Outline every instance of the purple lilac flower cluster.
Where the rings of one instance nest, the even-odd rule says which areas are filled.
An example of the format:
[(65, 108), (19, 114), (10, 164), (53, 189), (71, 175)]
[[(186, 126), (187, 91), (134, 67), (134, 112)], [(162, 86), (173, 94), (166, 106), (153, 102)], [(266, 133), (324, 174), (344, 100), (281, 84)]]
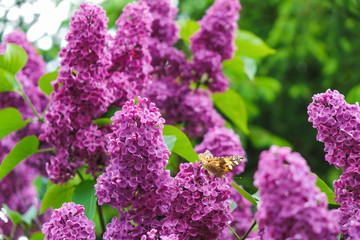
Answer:
[(93, 123), (91, 118), (96, 118), (106, 111), (109, 103), (113, 101), (111, 92), (108, 87), (106, 78), (111, 62), (111, 56), (106, 50), (109, 38), (107, 31), (107, 18), (105, 12), (99, 6), (82, 3), (80, 10), (75, 12), (71, 20), (70, 29), (66, 38), (68, 42), (67, 46), (61, 49), (59, 55), (62, 59), (57, 80), (54, 84), (54, 91), (51, 96), (53, 100), (45, 116), (44, 133), (42, 137), (55, 147), (57, 154), (51, 158), (50, 162), (47, 166), (47, 172), (51, 180), (55, 183), (64, 183), (75, 174), (75, 170), (82, 165), (85, 158), (88, 165), (87, 173), (95, 173), (108, 163), (105, 152), (105, 139), (101, 130)]
[(335, 199), (341, 206), (340, 210), (342, 214), (340, 222), (344, 239), (348, 239), (351, 235), (360, 234), (360, 231), (356, 232), (357, 227), (360, 223), (359, 218), (355, 217), (357, 212), (360, 208), (360, 204), (358, 197), (360, 190), (360, 179), (359, 164), (360, 150), (359, 146), (360, 142), (360, 108), (358, 104), (350, 104), (345, 101), (345, 97), (337, 91), (328, 89), (325, 93), (317, 94), (313, 96), (313, 101), (308, 107), (309, 121), (313, 123), (313, 127), (317, 129), (317, 140), (325, 143), (326, 161), (338, 168), (343, 167), (343, 171), (339, 180), (333, 182), (335, 190)]
[(229, 80), (227, 79), (222, 71), (222, 61), (232, 58), (236, 47), (234, 43), (235, 36), (235, 32), (237, 28), (237, 21), (239, 18), (239, 12), (241, 8), (240, 4), (238, 0), (218, 0), (207, 10), (206, 14), (199, 22), (201, 29), (190, 38), (191, 43), (190, 47), (193, 52), (192, 72), (196, 73), (193, 77), (196, 81), (200, 81), (206, 75), (204, 80), (209, 89), (214, 92), (224, 92), (229, 86)]
[(254, 185), (259, 188), (259, 193), (261, 200), (255, 216), (258, 222), (260, 238), (268, 240), (273, 239), (332, 239), (336, 240), (340, 230), (338, 222), (338, 210), (333, 210), (329, 211), (327, 207), (327, 201), (326, 197), (315, 185), (316, 181), (316, 177), (310, 173), (310, 169), (306, 162), (299, 153), (292, 153), (290, 148), (281, 148), (273, 145), (269, 150), (261, 153), (257, 171), (254, 176)]
[(118, 29), (114, 40), (111, 44), (109, 51), (111, 54), (112, 64), (111, 69), (114, 92), (116, 97), (116, 101), (113, 105), (121, 107), (127, 100), (132, 99), (141, 93), (150, 80), (150, 73), (153, 69), (151, 63), (151, 56), (148, 47), (150, 36), (152, 31), (151, 26), (152, 20), (152, 16), (149, 11), (149, 7), (143, 2), (135, 2), (129, 4), (123, 9), (123, 13), (116, 22)]
[(58, 240), (69, 239), (94, 240), (96, 239), (95, 232), (95, 223), (89, 220), (84, 214), (84, 206), (76, 204), (72, 202), (68, 203), (64, 203), (61, 208), (55, 210), (51, 217), (50, 221), (44, 224), (42, 228), (42, 233), (46, 235), (44, 240)]
[(175, 234), (180, 239), (216, 239), (219, 235), (232, 219), (230, 205), (230, 188), (227, 178), (219, 178), (214, 175), (209, 175), (208, 171), (203, 168), (201, 162), (185, 163), (180, 165), (180, 170), (175, 179), (175, 187), (177, 195), (172, 202), (169, 210), (163, 224), (161, 233), (165, 235)]
[[(150, 226), (155, 227), (161, 226), (157, 218), (166, 214), (169, 208), (170, 202), (173, 197), (173, 181), (168, 170), (164, 170), (170, 153), (165, 145), (162, 134), (164, 120), (153, 103), (148, 103), (148, 99), (137, 97), (139, 104), (135, 104), (135, 100), (130, 100), (124, 104), (122, 110), (115, 113), (115, 116), (110, 119), (115, 122), (110, 126), (112, 131), (108, 136), (108, 149), (111, 161), (105, 172), (98, 178), (95, 187), (99, 204), (107, 203), (119, 210), (131, 206), (131, 209), (120, 219), (115, 219), (107, 229), (106, 239), (116, 239), (116, 235), (111, 233), (124, 234), (120, 236), (127, 237), (131, 233), (133, 237), (140, 236), (152, 229)], [(130, 227), (127, 231), (122, 231), (116, 230), (119, 226), (120, 222), (127, 222)], [(138, 226), (132, 226), (129, 220), (131, 220)]]

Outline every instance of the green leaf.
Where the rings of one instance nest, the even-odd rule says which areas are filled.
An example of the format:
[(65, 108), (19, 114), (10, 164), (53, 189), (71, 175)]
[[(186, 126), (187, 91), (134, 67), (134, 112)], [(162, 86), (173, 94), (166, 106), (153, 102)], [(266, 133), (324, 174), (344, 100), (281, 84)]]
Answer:
[(175, 127), (170, 125), (164, 125), (163, 134), (165, 136), (170, 136), (168, 135), (175, 136), (176, 140), (171, 152), (175, 153), (190, 162), (194, 162), (198, 160), (198, 155), (194, 150), (192, 145), (189, 139), (188, 138), (182, 131)]
[(14, 225), (18, 225), (21, 221), (21, 214), (19, 212), (11, 210), (6, 204), (2, 204), (3, 208), (5, 208), (7, 215), (11, 221), (12, 221)]
[(249, 130), (248, 128), (246, 107), (244, 101), (240, 95), (236, 92), (230, 89), (223, 93), (215, 93), (212, 97), (215, 105), (218, 110), (224, 115), (235, 125), (245, 134), (249, 134)]
[(339, 205), (335, 200), (334, 201), (335, 195), (332, 189), (320, 178), (314, 173), (313, 173), (317, 178), (316, 186), (320, 189), (320, 191), (326, 194), (329, 204), (338, 205)]
[(109, 119), (111, 118), (101, 118), (93, 120), (94, 123), (100, 127), (104, 125), (113, 123), (114, 122)]
[(11, 43), (7, 43), (6, 50), (0, 57), (0, 92), (10, 91), (14, 91), (18, 90), (22, 85), (17, 81), (15, 77), (16, 73), (22, 69), (25, 65), (28, 59), (27, 55), (24, 49), (17, 45)]
[(52, 85), (51, 86), (51, 82), (57, 79), (58, 75), (58, 71), (56, 69), (56, 71), (44, 74), (40, 79), (39, 78), (38, 84), (43, 93), (47, 95), (48, 97), (52, 93), (54, 89)]
[(89, 221), (93, 219), (95, 215), (97, 198), (95, 195), (95, 190), (94, 186), (97, 182), (93, 180), (86, 180), (81, 182), (78, 186), (76, 186), (72, 197), (72, 201), (78, 204), (80, 204), (84, 206), (85, 210), (84, 214), (88, 217)]
[(6, 47), (6, 52), (5, 50), (4, 54), (0, 55), (0, 67), (1, 69), (5, 69), (10, 73), (14, 75), (19, 71), (25, 66), (28, 59), (27, 53), (26, 53), (24, 49), (17, 45), (12, 43), (8, 43)]
[(37, 137), (35, 136), (26, 136), (17, 143), (16, 145), (9, 153), (2, 162), (0, 166), (0, 180), (2, 179), (21, 162), (21, 161), (34, 154), (38, 152), (39, 141)]
[(236, 209), (237, 205), (235, 201), (231, 200), (230, 199), (231, 203), (230, 205), (231, 211), (232, 212)]
[(292, 145), (286, 140), (278, 136), (277, 136), (262, 128), (257, 126), (250, 126), (250, 133), (249, 138), (252, 143), (256, 148), (260, 149), (264, 149), (268, 148), (273, 145), (276, 145), (282, 147), (292, 147)]
[(250, 58), (243, 56), (241, 57), (244, 63), (244, 70), (246, 74), (250, 80), (254, 80), (257, 69), (257, 65), (255, 59)]
[(182, 40), (189, 44), (190, 44), (190, 38), (196, 31), (200, 29), (200, 27), (196, 21), (189, 19), (191, 20), (183, 20), (177, 21), (178, 26), (179, 24), (180, 30), (180, 36)]
[(16, 91), (17, 90), (21, 88), (21, 84), (17, 81), (15, 76), (0, 67), (0, 92)]
[(56, 209), (61, 207), (63, 203), (67, 202), (71, 202), (74, 190), (74, 186), (70, 183), (69, 182), (62, 185), (58, 184), (56, 184), (50, 185), (49, 189), (47, 189), (42, 202), (40, 210), (40, 214), (44, 213), (48, 208), (52, 207)]
[(26, 126), (31, 120), (31, 119), (24, 121), (22, 119), (21, 113), (15, 108), (6, 108), (0, 110), (0, 140), (7, 135)]
[(256, 201), (251, 195), (252, 194), (250, 194), (241, 188), (235, 183), (231, 183), (232, 186), (246, 199), (256, 207), (257, 206), (257, 202)]
[(114, 113), (121, 110), (121, 108), (117, 108), (117, 107), (110, 106), (107, 112), (102, 115), (101, 118), (108, 118), (110, 119), (113, 115), (114, 117)]
[(163, 136), (165, 144), (166, 144), (169, 151), (171, 152), (173, 148), (176, 141), (176, 136), (170, 135), (166, 135), (168, 136)]
[(255, 77), (254, 84), (258, 87), (257, 89), (259, 93), (259, 96), (264, 99), (268, 102), (270, 103), (273, 102), (280, 93), (282, 88), (281, 83), (277, 80), (273, 78), (264, 76), (260, 77)]
[(35, 206), (31, 206), (27, 211), (25, 214), (21, 215), (21, 220), (27, 224), (30, 225), (32, 221), (36, 218), (38, 211), (36, 207)]
[(271, 48), (260, 38), (251, 32), (244, 30), (237, 30), (236, 32), (236, 36), (235, 43), (237, 47), (237, 49), (235, 55), (246, 56), (251, 58), (260, 59), (265, 57), (276, 53), (276, 50), (275, 50)]
[(48, 179), (42, 176), (39, 176), (34, 179), (33, 184), (36, 188), (37, 189), (38, 197), (41, 201), (42, 200), (47, 188), (48, 187), (46, 187), (49, 181)]
[(358, 84), (351, 88), (349, 92), (347, 93), (346, 97), (346, 101), (349, 103), (354, 104), (356, 102), (360, 102), (360, 84)]
[(32, 234), (30, 240), (44, 240), (45, 236), (45, 234), (43, 234), (43, 233), (39, 231), (40, 232), (36, 232)]

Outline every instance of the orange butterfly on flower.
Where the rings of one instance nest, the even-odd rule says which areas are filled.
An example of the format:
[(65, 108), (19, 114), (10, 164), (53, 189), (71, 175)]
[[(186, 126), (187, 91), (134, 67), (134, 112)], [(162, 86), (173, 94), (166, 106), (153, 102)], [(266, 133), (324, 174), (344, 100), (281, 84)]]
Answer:
[(216, 176), (221, 177), (228, 172), (233, 170), (240, 163), (243, 158), (244, 160), (244, 156), (239, 155), (235, 156), (214, 157), (209, 150), (206, 150), (205, 152), (198, 155), (199, 158), (202, 162), (205, 168)]

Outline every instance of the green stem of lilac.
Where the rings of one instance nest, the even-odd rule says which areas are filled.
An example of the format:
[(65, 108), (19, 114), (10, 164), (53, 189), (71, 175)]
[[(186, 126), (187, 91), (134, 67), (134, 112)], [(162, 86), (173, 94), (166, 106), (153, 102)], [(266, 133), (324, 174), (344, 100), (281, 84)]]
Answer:
[(55, 153), (55, 152), (54, 148), (46, 148), (42, 149), (38, 149), (38, 153), (48, 152), (52, 152)]
[(103, 215), (102, 208), (98, 203), (97, 201), (96, 206), (97, 204), (97, 209), (99, 216), (101, 227), (102, 231), (102, 235), (104, 234), (106, 230), (105, 225), (104, 219)]
[(237, 238), (239, 240), (240, 240), (240, 238), (233, 228), (229, 225), (228, 226), (228, 227)]
[(28, 97), (25, 93), (23, 89), (20, 89), (19, 92), (20, 94), (30, 107), (38, 119), (41, 123), (44, 123), (44, 120), (43, 119), (39, 114), (32, 103)]
[(45, 115), (50, 106), (50, 102), (49, 102), (46, 107), (44, 111), (43, 110), (42, 119), (46, 118), (45, 117)]
[(77, 168), (76, 172), (79, 176), (82, 182), (84, 179), (79, 170)]
[(256, 220), (254, 220), (251, 226), (248, 230), (242, 237), (240, 240), (245, 240), (246, 238), (252, 230), (256, 225), (257, 221), (256, 223)]

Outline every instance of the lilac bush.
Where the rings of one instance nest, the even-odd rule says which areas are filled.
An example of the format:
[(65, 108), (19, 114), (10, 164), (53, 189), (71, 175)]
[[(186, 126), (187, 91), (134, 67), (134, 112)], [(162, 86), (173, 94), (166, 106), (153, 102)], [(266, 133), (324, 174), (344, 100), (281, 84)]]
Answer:
[[(256, 208), (232, 186), (239, 175), (245, 171), (245, 164), (248, 160), (240, 138), (233, 130), (225, 127), (225, 118), (214, 108), (212, 93), (220, 94), (229, 88), (229, 82), (222, 69), (223, 61), (233, 59), (236, 48), (234, 43), (241, 5), (238, 0), (216, 0), (199, 22), (200, 29), (191, 37), (189, 45), (181, 40), (176, 22), (178, 9), (168, 0), (142, 0), (126, 5), (116, 22), (116, 32), (113, 37), (108, 33), (106, 13), (100, 6), (82, 3), (71, 19), (69, 32), (66, 36), (67, 45), (58, 53), (61, 60), (57, 79), (51, 83), (54, 89), (49, 99), (40, 91), (37, 81), (45, 72), (45, 63), (28, 41), (24, 33), (17, 31), (5, 37), (5, 43), (15, 43), (23, 47), (30, 60), (16, 76), (24, 91), (0, 93), (0, 108), (16, 107), (24, 118), (32, 120), (27, 126), (5, 137), (0, 144), (0, 160), (4, 158), (19, 140), (28, 135), (40, 136), (40, 152), (21, 163), (0, 182), (0, 191), (7, 194), (0, 195), (0, 204), (5, 203), (11, 209), (23, 214), (32, 206), (41, 207), (33, 182), (36, 176), (45, 176), (52, 182), (47, 185), (44, 177), (40, 178), (43, 185), (37, 187), (48, 207), (57, 205), (58, 201), (50, 202), (51, 188), (62, 192), (55, 196), (66, 202), (47, 219), (47, 214), (32, 217), (31, 224), (22, 218), (19, 227), (10, 223), (0, 225), (0, 233), (12, 238), (35, 231), (31, 226), (39, 225), (46, 239), (95, 239), (100, 236), (106, 240), (129, 239), (151, 240), (208, 239), (239, 239), (233, 231), (244, 239), (336, 239), (341, 232), (343, 239), (356, 239), (360, 237), (358, 156), (360, 133), (358, 127), (360, 106), (348, 104), (339, 92), (329, 90), (323, 94), (315, 95), (308, 109), (309, 119), (318, 131), (317, 139), (325, 143), (326, 160), (337, 168), (343, 167), (343, 174), (334, 184), (339, 209), (329, 211), (326, 197), (315, 185), (316, 179), (302, 156), (288, 148), (273, 147), (261, 153), (254, 184), (259, 190), (260, 201)], [(228, 172), (222, 177), (209, 172), (195, 156), (209, 150), (214, 156), (205, 167), (215, 167)], [(77, 196), (84, 185), (95, 181), (95, 193), (78, 200)], [(96, 202), (100, 227), (96, 229), (89, 210), (94, 210)], [(243, 160), (233, 168), (229, 159), (221, 156), (244, 156)], [(191, 163), (180, 163), (177, 173), (171, 165), (178, 161), (187, 160)], [(177, 48), (184, 43), (188, 48), (187, 55)], [(163, 134), (173, 130), (165, 122), (178, 128), (165, 138)], [(168, 139), (175, 139), (172, 153), (168, 147), (172, 145)], [(40, 188), (48, 188), (43, 197)], [(180, 143), (187, 135), (190, 141)], [(27, 95), (35, 108), (29, 106)], [(6, 48), (1, 44), (0, 53)], [(197, 144), (193, 151), (191, 144)], [(77, 202), (84, 201), (84, 207)], [(257, 221), (258, 229), (253, 229)]]

